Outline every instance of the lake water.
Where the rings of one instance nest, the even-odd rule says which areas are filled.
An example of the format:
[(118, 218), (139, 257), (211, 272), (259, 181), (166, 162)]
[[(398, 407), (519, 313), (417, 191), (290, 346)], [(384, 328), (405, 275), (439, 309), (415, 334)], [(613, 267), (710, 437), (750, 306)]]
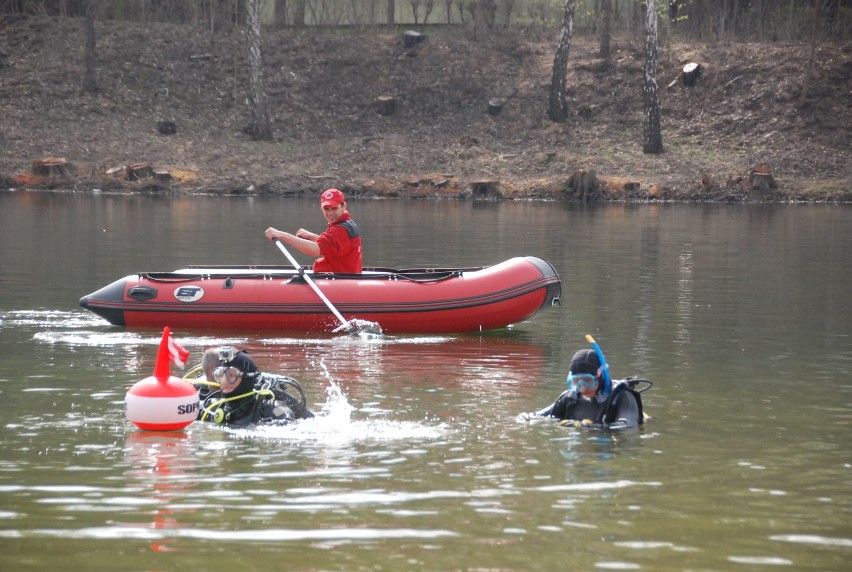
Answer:
[[(132, 272), (172, 270), (190, 264), (285, 264), (280, 252), (262, 236), (265, 227), (324, 229), (317, 202), (273, 197), (137, 197), (12, 191), (0, 194), (0, 428), (0, 570), (504, 570), (845, 570), (852, 555), (852, 382), (852, 209), (841, 206), (755, 205), (604, 205), (352, 200), (349, 207), (363, 232), (366, 266), (478, 266), (532, 254), (552, 262), (562, 277), (562, 304), (506, 330), (467, 336), (389, 336), (365, 341), (347, 336), (175, 331), (174, 336), (198, 360), (205, 346), (225, 343), (248, 349), (261, 368), (300, 379), (312, 410), (328, 414), (294, 426), (245, 430), (195, 423), (181, 433), (138, 432), (124, 417), (123, 398), (133, 383), (152, 374), (161, 331), (133, 331), (111, 326), (78, 306), (79, 297)], [(606, 353), (615, 377), (638, 374), (655, 382), (643, 401), (653, 420), (636, 433), (611, 434), (516, 422), (517, 413), (543, 408), (561, 392), (572, 353), (586, 347), (586, 334), (593, 334)]]

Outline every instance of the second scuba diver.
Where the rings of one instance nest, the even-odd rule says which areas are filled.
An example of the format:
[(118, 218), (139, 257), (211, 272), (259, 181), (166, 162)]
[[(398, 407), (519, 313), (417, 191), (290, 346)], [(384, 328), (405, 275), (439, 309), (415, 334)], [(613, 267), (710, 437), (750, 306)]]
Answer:
[[(643, 424), (645, 419), (640, 392), (652, 387), (651, 381), (630, 377), (613, 382), (609, 376), (607, 365), (598, 346), (591, 337), (587, 336), (594, 349), (585, 349), (574, 353), (566, 380), (568, 388), (551, 405), (536, 412), (519, 414), (518, 421), (526, 421), (538, 417), (557, 419), (560, 425), (579, 427), (602, 428), (616, 430), (633, 428)], [(641, 391), (636, 389), (637, 384), (646, 384)]]

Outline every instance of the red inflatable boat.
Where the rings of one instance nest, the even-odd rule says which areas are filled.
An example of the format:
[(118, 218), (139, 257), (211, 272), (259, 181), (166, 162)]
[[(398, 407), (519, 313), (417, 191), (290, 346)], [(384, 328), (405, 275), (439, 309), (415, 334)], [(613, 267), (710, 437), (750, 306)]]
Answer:
[[(317, 287), (347, 320), (357, 319), (377, 323), (385, 333), (460, 333), (493, 330), (526, 320), (543, 308), (559, 304), (562, 282), (553, 266), (539, 258), (527, 256), (514, 258), (489, 267), (434, 269), (397, 269), (368, 268), (361, 274), (339, 274), (307, 273)], [(126, 276), (80, 299), (81, 306), (108, 320), (111, 324), (132, 328), (155, 327), (285, 331), (332, 332), (340, 323), (302, 275), (292, 268), (280, 266), (191, 266), (171, 272), (150, 272)]]

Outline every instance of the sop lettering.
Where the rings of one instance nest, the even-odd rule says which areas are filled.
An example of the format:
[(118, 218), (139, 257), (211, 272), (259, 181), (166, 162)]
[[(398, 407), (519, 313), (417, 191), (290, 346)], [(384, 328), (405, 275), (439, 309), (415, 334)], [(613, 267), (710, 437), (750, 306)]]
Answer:
[(178, 405), (178, 414), (182, 415), (197, 412), (200, 408), (200, 402), (195, 402), (188, 405)]

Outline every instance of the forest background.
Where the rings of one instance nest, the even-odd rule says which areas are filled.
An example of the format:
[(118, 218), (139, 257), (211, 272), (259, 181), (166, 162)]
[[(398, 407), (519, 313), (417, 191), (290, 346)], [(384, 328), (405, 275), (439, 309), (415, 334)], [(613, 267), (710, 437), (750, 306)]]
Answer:
[[(354, 196), (383, 197), (592, 200), (850, 201), (852, 182), (852, 8), (846, 0), (657, 0), (656, 81), (659, 92), (662, 153), (643, 152), (643, 74), (647, 67), (647, 3), (634, 0), (262, 0), (0, 0), (0, 188), (100, 189), (114, 192), (313, 193), (333, 185)], [(566, 4), (574, 4), (565, 86), (566, 118), (556, 122), (549, 117), (548, 96), (553, 84), (556, 51), (564, 37)], [(257, 137), (257, 91), (250, 64), (254, 51), (261, 60), (261, 82), (269, 123), (269, 136)], [(689, 63), (699, 64), (696, 82), (688, 84), (683, 69)]]

